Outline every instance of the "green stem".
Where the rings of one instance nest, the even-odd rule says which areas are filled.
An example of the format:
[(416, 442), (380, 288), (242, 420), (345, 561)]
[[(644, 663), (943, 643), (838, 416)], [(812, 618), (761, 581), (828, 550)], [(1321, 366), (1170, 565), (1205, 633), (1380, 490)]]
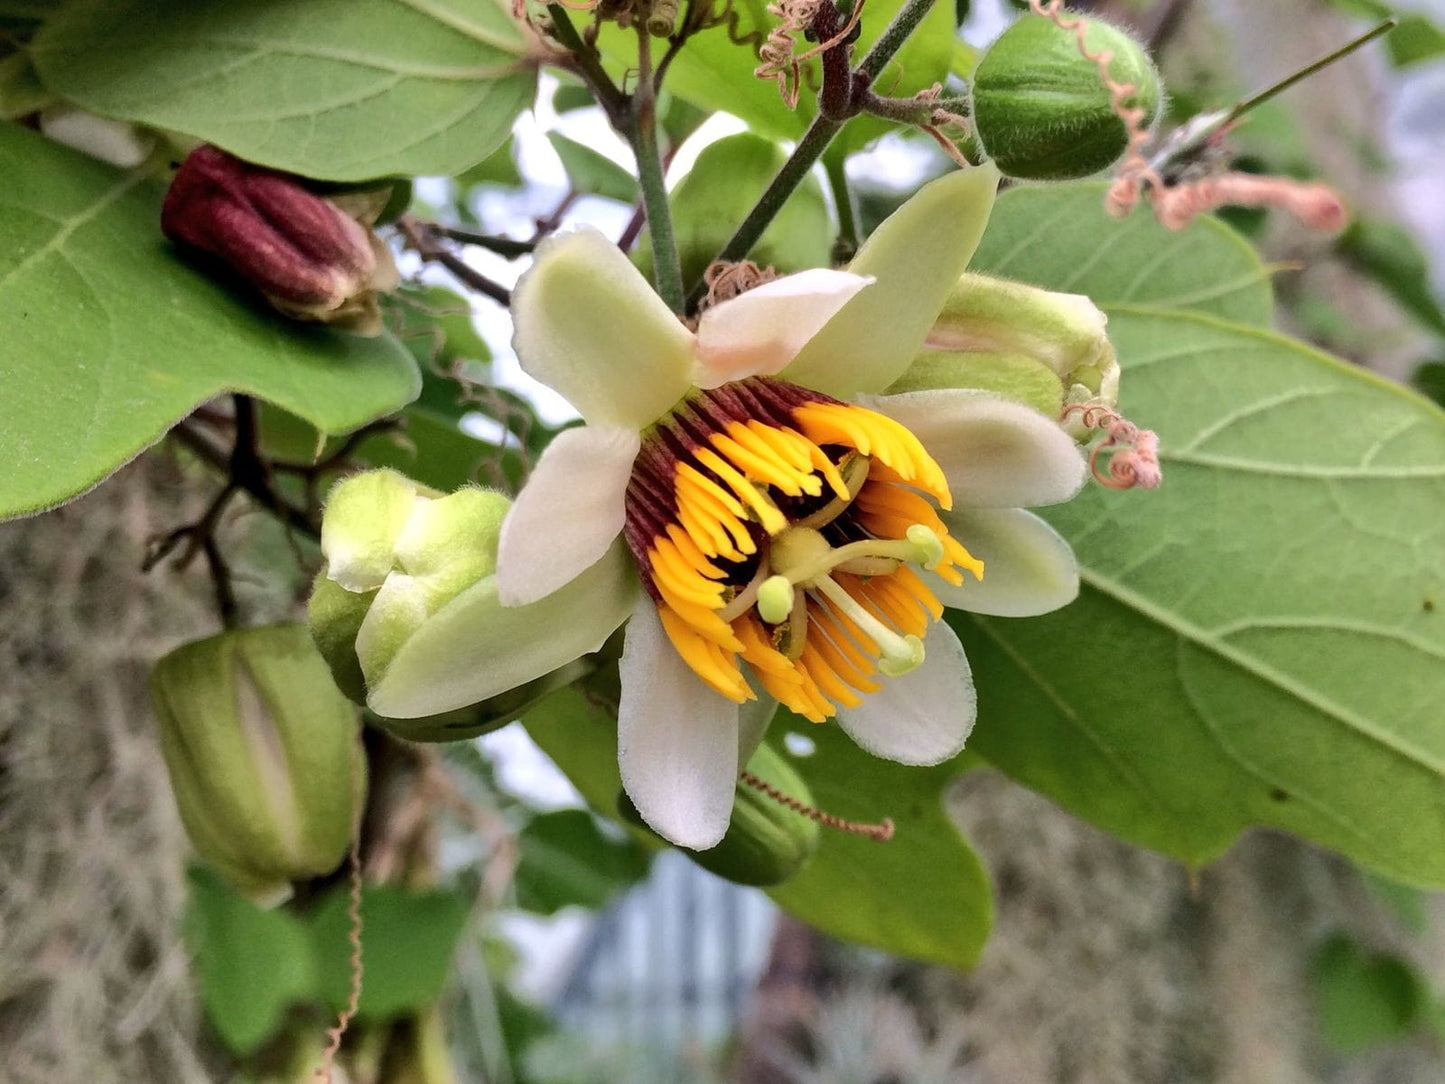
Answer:
[(574, 26), (566, 9), (557, 3), (548, 3), (547, 8), (552, 24), (552, 34), (558, 43), (571, 52), (577, 71), (582, 75), (615, 128), (621, 130), (627, 115), (627, 97), (617, 86), (603, 68), (600, 57), (595, 48), (587, 45)]
[(837, 213), (839, 229), (833, 252), (834, 261), (841, 263), (847, 262), (858, 249), (860, 241), (855, 201), (846, 176), (846, 157), (838, 154), (824, 154), (824, 165)]
[(867, 77), (870, 82), (875, 79), (930, 12), (936, 0), (908, 0), (866, 55), (857, 70)]
[[(796, 188), (804, 179), (834, 136), (842, 128), (842, 123), (817, 116), (809, 127), (795, 149), (728, 242), (715, 258), (714, 262), (736, 262), (746, 257)], [(706, 293), (706, 282), (698, 282), (687, 299), (692, 308)]]
[(676, 244), (666, 190), (663, 164), (657, 137), (655, 88), (652, 81), (651, 40), (644, 26), (638, 24), (639, 53), (637, 88), (633, 95), (629, 136), (637, 162), (639, 184), (652, 244), (656, 285), (661, 298), (675, 312), (683, 312), (684, 295), (680, 259)]
[[(857, 100), (839, 119), (830, 119), (820, 114), (814, 119), (791, 155), (713, 262), (733, 262), (744, 259), (848, 118), (859, 111)], [(937, 0), (908, 0), (850, 76), (864, 89), (873, 81), (926, 17)], [(693, 309), (706, 293), (706, 283), (699, 281), (688, 295), (688, 307)], [(856, 89), (850, 89), (849, 94), (858, 98)], [(825, 81), (824, 92), (830, 90)]]

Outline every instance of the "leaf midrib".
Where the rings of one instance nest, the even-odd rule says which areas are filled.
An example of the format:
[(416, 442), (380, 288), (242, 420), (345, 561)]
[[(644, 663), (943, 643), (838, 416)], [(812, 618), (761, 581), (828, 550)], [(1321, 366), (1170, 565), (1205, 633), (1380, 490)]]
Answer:
[(1342, 706), (1302, 685), (1299, 681), (1222, 641), (1215, 635), (1096, 570), (1081, 565), (1080, 574), (1081, 581), (1191, 643), (1286, 694), (1319, 714), (1331, 719), (1412, 764), (1445, 779), (1445, 761), (1413, 746)]

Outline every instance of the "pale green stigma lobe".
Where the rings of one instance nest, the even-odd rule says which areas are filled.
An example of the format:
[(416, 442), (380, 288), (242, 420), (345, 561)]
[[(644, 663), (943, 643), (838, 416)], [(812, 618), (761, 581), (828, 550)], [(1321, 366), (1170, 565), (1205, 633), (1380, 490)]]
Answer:
[(765, 580), (759, 587), (757, 595), (757, 610), (762, 620), (770, 624), (779, 624), (788, 619), (793, 608), (795, 595), (793, 583), (784, 575), (774, 575)]
[(814, 588), (861, 628), (864, 633), (876, 643), (880, 650), (879, 669), (885, 676), (896, 677), (909, 673), (924, 661), (924, 645), (920, 638), (914, 635), (903, 636), (892, 630), (830, 578), (823, 577), (811, 584)]

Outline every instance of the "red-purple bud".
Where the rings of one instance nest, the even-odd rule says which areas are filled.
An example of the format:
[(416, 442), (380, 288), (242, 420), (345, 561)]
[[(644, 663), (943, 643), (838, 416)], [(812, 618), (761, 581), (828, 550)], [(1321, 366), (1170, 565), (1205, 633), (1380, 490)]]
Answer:
[(243, 278), (259, 289), (278, 310), (299, 319), (337, 324), (369, 335), (382, 330), (376, 293), (393, 288), (398, 277), (389, 252), (369, 228), (369, 220), (358, 221), (330, 201), (308, 190), (297, 177), (247, 163), (211, 145), (200, 146), (185, 159), (172, 182), (162, 207), (161, 228), (171, 240), (218, 257)]

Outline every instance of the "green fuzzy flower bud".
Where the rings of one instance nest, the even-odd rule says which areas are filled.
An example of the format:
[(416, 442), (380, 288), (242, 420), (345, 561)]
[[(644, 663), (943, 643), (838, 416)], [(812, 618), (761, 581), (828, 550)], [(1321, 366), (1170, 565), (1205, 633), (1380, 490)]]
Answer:
[(1107, 318), (1087, 296), (1054, 292), (990, 276), (967, 273), (960, 278), (909, 370), (887, 390), (894, 393), (942, 388), (975, 388), (1018, 400), (1056, 418), (1065, 406), (1077, 403), (1113, 407), (1118, 400), (1119, 366), (1105, 329)]
[[(986, 152), (1007, 177), (1042, 180), (1078, 179), (1100, 172), (1118, 161), (1128, 149), (1128, 131), (1115, 110), (1097, 63), (1081, 54), (1075, 33), (1041, 16), (1025, 15), (1013, 23), (987, 51), (976, 69), (971, 92), (974, 129)], [(1159, 113), (1162, 91), (1160, 79), (1144, 48), (1124, 31), (1090, 17), (1084, 41), (1090, 54), (1112, 53), (1109, 69), (1112, 80), (1135, 88), (1124, 104), (1144, 111), (1143, 126), (1147, 128)]]
[[(322, 529), (322, 548), (327, 561), (314, 585), (308, 611), (312, 635), (338, 686), (357, 703), (366, 703), (367, 694), (410, 638), (431, 618), (466, 591), (485, 590), (494, 582), (498, 532), (511, 503), (503, 494), (472, 488), (442, 496), (388, 469), (357, 474), (337, 484), (328, 501)], [(400, 738), (429, 742), (460, 740), (488, 732), (512, 721), (536, 701), (587, 671), (587, 664), (575, 664), (537, 675), (475, 705), (442, 714), (408, 719), (380, 718), (381, 725)]]
[[(740, 780), (736, 787), (733, 810), (729, 826), (721, 842), (706, 851), (683, 851), (701, 867), (735, 883), (763, 887), (782, 883), (800, 871), (817, 848), (820, 831), (818, 823)], [(812, 798), (805, 783), (781, 754), (765, 744), (759, 746), (747, 764), (747, 772), (777, 792), (808, 806)], [(625, 792), (619, 796), (619, 810), (624, 819), (656, 836), (643, 820)]]
[(160, 729), (161, 746), (184, 826), (199, 855), (241, 891), (259, 899), (284, 898), (289, 882), (334, 871), (345, 855), (365, 787), (365, 760), (359, 745), (357, 711), (335, 687), (304, 626), (291, 624), (229, 632), (182, 646), (157, 662), (149, 686)]

